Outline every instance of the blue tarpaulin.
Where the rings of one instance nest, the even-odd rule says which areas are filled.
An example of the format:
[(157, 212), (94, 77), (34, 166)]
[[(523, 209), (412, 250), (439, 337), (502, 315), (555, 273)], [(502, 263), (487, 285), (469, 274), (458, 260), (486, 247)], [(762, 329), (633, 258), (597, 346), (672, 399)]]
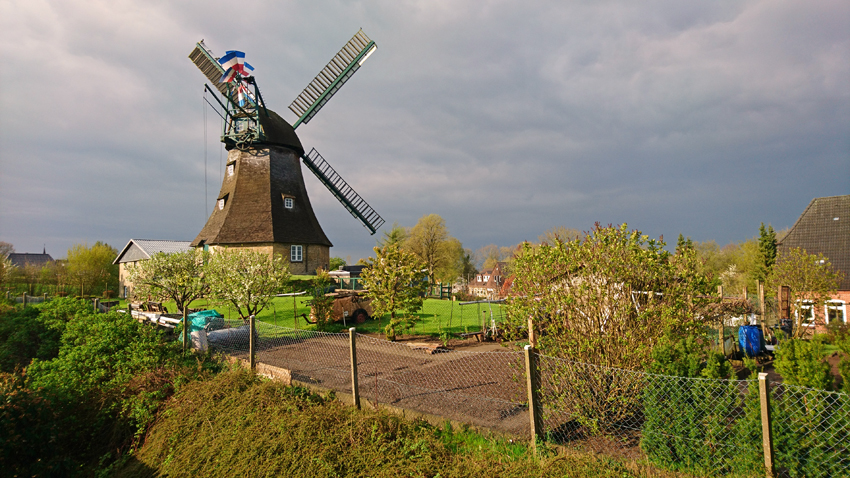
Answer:
[[(224, 320), (223, 322), (224, 316), (215, 310), (202, 310), (188, 315), (189, 325), (189, 335), (190, 333), (207, 329), (207, 331), (221, 329), (225, 327)], [(182, 333), (177, 340), (182, 341)]]
[(738, 336), (740, 346), (746, 356), (753, 357), (765, 351), (765, 342), (762, 330), (759, 326), (751, 325), (748, 325), (739, 327)]

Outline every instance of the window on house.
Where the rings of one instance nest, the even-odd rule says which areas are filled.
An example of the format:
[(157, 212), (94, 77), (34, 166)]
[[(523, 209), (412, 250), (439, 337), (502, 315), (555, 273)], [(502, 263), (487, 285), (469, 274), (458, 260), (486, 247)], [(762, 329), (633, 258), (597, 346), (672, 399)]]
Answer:
[(291, 245), (291, 257), (290, 262), (302, 262), (303, 258), (302, 254), (303, 250), (301, 245)]
[(235, 172), (235, 163), (229, 163), (227, 166), (227, 174), (228, 176), (232, 176)]
[(807, 327), (811, 327), (815, 325), (815, 321), (814, 308), (810, 301), (803, 301), (799, 308), (799, 311), (795, 311), (795, 315), (799, 313), (802, 317), (800, 322), (802, 326)]
[(284, 200), (284, 204), (285, 208), (290, 209), (292, 209), (294, 204), (293, 198), (287, 197), (285, 197)]
[(477, 281), (480, 282), (481, 282), (481, 277), (479, 274), (477, 277)]
[(835, 320), (843, 323), (847, 323), (847, 319), (846, 302), (839, 300), (828, 300), (825, 305), (825, 311), (826, 323), (828, 324)]

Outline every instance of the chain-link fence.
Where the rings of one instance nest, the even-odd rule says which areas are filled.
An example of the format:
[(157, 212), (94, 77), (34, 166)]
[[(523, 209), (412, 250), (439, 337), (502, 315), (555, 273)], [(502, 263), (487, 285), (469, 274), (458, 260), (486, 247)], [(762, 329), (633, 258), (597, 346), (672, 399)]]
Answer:
[[(357, 395), (367, 403), (413, 411), (478, 426), (521, 437), (531, 436), (529, 403), (539, 403), (540, 425), (536, 427), (537, 436), (549, 443), (619, 457), (645, 459), (660, 467), (699, 475), (765, 476), (763, 421), (767, 402), (757, 380), (723, 380), (664, 376), (576, 362), (536, 354), (538, 387), (532, 391), (538, 397), (530, 401), (524, 352), (510, 350), (489, 352), (448, 351), (423, 343), (395, 343), (369, 336), (299, 330), (257, 322), (255, 337), (255, 361), (289, 371), (292, 380), (353, 395), (351, 344), (356, 344)], [(850, 395), (779, 384), (767, 393), (772, 422), (773, 461), (778, 477), (850, 476)], [(242, 321), (220, 321), (207, 334), (209, 346), (238, 358), (249, 359), (250, 327)]]

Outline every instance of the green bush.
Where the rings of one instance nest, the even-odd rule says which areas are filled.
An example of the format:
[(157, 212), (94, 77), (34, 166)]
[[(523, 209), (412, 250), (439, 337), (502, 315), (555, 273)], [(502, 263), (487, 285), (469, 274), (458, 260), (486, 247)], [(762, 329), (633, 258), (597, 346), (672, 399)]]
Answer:
[[(654, 348), (643, 396), (645, 420), (643, 428), (641, 447), (652, 463), (672, 470), (710, 474), (748, 474), (759, 470), (760, 458), (760, 429), (757, 386), (749, 391), (746, 398), (739, 392), (737, 380), (725, 380), (732, 372), (731, 366), (721, 354), (705, 353), (703, 344), (693, 336), (677, 339), (668, 336)], [(755, 401), (750, 399), (754, 389)]]
[(70, 299), (56, 299), (46, 303), (20, 309), (14, 308), (0, 312), (0, 371), (12, 373), (15, 369), (26, 367), (32, 359), (48, 360), (58, 356), (60, 339), (67, 323), (73, 318), (92, 314), (92, 307), (84, 302)]
[(60, 302), (31, 318), (30, 323), (41, 324), (45, 330), (62, 330), (55, 358), (48, 359), (35, 357), (25, 371), (4, 376), (0, 393), (0, 403), (4, 403), (0, 417), (0, 441), (5, 464), (27, 476), (38, 474), (60, 476), (87, 475), (112, 462), (141, 439), (163, 402), (184, 383), (220, 368), (219, 364), (208, 359), (182, 356), (181, 346), (155, 328), (137, 321), (124, 314), (85, 314), (71, 302)]

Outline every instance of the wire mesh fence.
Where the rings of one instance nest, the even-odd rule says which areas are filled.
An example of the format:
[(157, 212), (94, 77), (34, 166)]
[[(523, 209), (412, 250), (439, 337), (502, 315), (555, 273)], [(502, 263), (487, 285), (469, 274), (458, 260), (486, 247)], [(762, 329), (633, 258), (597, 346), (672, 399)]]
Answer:
[[(644, 459), (666, 469), (707, 476), (765, 476), (765, 463), (762, 429), (762, 406), (758, 380), (729, 380), (675, 377), (612, 368), (538, 355), (539, 397), (542, 421), (538, 437), (550, 443), (617, 457)], [(508, 350), (495, 352), (446, 351), (423, 344), (397, 343), (357, 333), (356, 348), (359, 397), (373, 405), (395, 407), (471, 424), (520, 437), (529, 437), (531, 432), (526, 366), (522, 352)], [(850, 395), (778, 383), (770, 393), (776, 476), (799, 477), (850, 476)], [(257, 362), (289, 370), (293, 379), (339, 392), (353, 393), (350, 334), (301, 330), (256, 322), (255, 353)], [(250, 327), (242, 320), (223, 320), (207, 334), (211, 348), (245, 359), (249, 357)]]

